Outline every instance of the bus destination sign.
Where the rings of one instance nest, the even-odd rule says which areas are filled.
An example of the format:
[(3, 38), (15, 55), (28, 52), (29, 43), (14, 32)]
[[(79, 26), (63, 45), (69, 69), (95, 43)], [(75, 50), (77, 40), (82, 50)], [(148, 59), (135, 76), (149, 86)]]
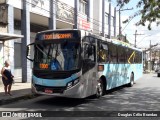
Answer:
[(44, 34), (43, 38), (45, 39), (43, 40), (47, 40), (58, 39), (68, 39), (73, 38), (73, 34), (71, 33), (53, 33), (51, 34)]

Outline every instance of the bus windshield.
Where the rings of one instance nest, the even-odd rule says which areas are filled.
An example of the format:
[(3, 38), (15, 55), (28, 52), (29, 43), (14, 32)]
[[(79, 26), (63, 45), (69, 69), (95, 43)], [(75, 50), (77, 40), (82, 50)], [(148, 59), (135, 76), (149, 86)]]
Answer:
[(63, 40), (63, 42), (52, 42), (48, 43), (43, 41), (35, 44), (35, 54), (34, 65), (35, 69), (39, 69), (55, 71), (67, 71), (79, 69), (80, 57), (80, 42), (75, 41)]

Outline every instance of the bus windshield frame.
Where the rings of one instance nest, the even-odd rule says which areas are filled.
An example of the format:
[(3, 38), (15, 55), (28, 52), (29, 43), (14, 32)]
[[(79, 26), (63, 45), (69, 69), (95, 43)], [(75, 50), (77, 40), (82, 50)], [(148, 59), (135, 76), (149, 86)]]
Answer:
[[(34, 49), (35, 49), (34, 62), (34, 70), (42, 70), (55, 72), (56, 71), (62, 72), (67, 71), (74, 71), (80, 69), (81, 57), (81, 44), (80, 39), (78, 36), (77, 38), (59, 39), (53, 39), (49, 40), (41, 39), (36, 39)], [(41, 33), (40, 35), (42, 35)]]

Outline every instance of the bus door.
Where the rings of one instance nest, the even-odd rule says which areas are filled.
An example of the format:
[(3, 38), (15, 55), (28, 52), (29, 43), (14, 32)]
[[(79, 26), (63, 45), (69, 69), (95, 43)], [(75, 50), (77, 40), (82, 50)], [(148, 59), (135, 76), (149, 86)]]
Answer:
[(97, 64), (96, 59), (96, 40), (94, 38), (90, 37), (85, 37), (83, 40), (83, 61), (82, 72), (83, 76), (82, 80), (83, 79), (85, 84), (85, 88), (84, 93), (85, 91), (86, 96), (90, 95), (94, 93), (94, 89), (93, 91), (94, 88), (93, 83), (95, 83), (94, 81), (98, 80), (97, 79), (97, 71), (96, 62)]

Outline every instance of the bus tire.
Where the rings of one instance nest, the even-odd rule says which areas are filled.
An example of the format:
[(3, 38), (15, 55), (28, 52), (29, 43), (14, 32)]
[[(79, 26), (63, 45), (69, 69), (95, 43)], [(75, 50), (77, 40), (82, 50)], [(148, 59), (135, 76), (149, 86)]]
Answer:
[(160, 77), (160, 73), (157, 73), (157, 77)]
[(134, 73), (131, 73), (130, 79), (130, 83), (128, 84), (130, 88), (131, 87), (134, 85)]
[(105, 85), (104, 81), (100, 79), (97, 86), (96, 93), (96, 97), (99, 98), (105, 94)]

